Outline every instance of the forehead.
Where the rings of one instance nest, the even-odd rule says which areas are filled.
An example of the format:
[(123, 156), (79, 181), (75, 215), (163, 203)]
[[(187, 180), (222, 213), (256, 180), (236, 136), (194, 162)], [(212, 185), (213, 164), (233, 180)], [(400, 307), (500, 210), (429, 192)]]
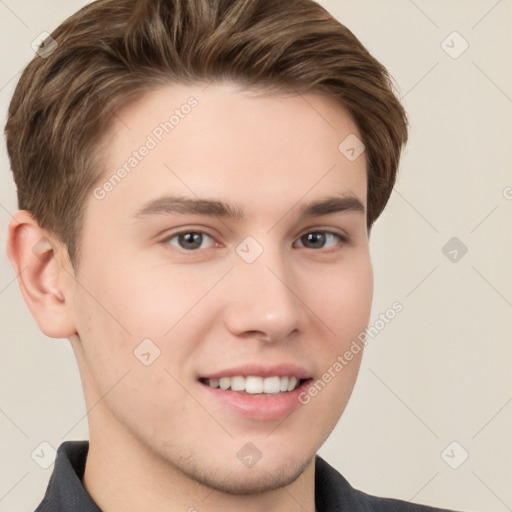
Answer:
[(347, 138), (360, 137), (358, 128), (345, 110), (331, 99), (316, 93), (302, 94), (265, 94), (260, 91), (248, 91), (229, 84), (212, 84), (206, 87), (172, 85), (155, 90), (116, 113), (104, 161), (106, 167), (98, 184), (106, 194), (94, 207), (110, 208), (117, 204), (127, 212), (137, 210), (146, 202), (164, 194), (178, 195), (182, 197), (211, 198), (226, 200), (249, 213), (255, 208), (266, 208), (269, 217), (280, 214), (279, 208), (327, 195), (351, 193), (366, 205), (366, 165), (364, 153), (355, 160), (348, 159), (339, 148)]

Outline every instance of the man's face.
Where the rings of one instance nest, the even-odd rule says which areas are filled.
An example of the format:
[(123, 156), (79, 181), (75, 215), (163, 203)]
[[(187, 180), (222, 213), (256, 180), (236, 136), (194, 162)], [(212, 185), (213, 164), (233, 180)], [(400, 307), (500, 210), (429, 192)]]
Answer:
[[(303, 471), (336, 424), (347, 403), (359, 369), (360, 353), (340, 370), (335, 364), (369, 323), (372, 292), (372, 275), (365, 213), (356, 208), (358, 200), (365, 207), (367, 182), (364, 155), (350, 162), (337, 148), (343, 140), (359, 132), (347, 113), (327, 98), (313, 94), (301, 96), (260, 96), (225, 85), (211, 85), (205, 89), (181, 86), (160, 88), (118, 113), (105, 160), (105, 175), (87, 201), (78, 280), (69, 279), (70, 306), (79, 338), (72, 338), (84, 385), (89, 414), (91, 441), (118, 443), (208, 485), (231, 492), (261, 491), (290, 483)], [(190, 213), (190, 203), (172, 207), (169, 197), (222, 202), (240, 211), (238, 216), (221, 215), (221, 210), (202, 207)], [(330, 368), (332, 377), (314, 397), (305, 393)], [(303, 211), (305, 206), (331, 198), (345, 200), (341, 205), (332, 200), (323, 211)], [(129, 172), (120, 172), (110, 185), (103, 186), (123, 164)], [(178, 108), (171, 130), (166, 122)], [(247, 391), (218, 388), (214, 385), (239, 387)], [(278, 391), (293, 385), (298, 378), (295, 391)]]

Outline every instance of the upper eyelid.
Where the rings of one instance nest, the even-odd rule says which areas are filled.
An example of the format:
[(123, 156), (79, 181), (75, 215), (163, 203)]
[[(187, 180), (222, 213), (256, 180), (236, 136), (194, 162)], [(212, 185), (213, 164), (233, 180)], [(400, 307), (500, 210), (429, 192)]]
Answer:
[(190, 233), (197, 233), (209, 236), (210, 238), (215, 239), (215, 236), (211, 234), (207, 231), (203, 229), (192, 229), (188, 228), (190, 229), (185, 229), (168, 234), (162, 239), (162, 241), (166, 241), (175, 237), (179, 235)]
[(299, 239), (306, 234), (311, 233), (322, 233), (331, 234), (338, 237), (341, 242), (341, 243), (348, 244), (350, 241), (349, 235), (345, 233), (341, 233), (325, 229), (320, 229), (316, 230), (315, 229), (311, 230), (307, 230), (303, 232), (299, 236), (297, 240), (301, 240)]

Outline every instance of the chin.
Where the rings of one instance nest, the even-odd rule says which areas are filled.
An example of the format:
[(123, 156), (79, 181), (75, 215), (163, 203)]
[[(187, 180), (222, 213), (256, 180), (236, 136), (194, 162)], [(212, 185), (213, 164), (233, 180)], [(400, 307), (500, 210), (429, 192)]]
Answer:
[(265, 467), (260, 460), (261, 466), (256, 465), (251, 468), (247, 468), (240, 464), (241, 467), (233, 471), (223, 478), (219, 478), (220, 472), (215, 470), (212, 472), (203, 471), (199, 478), (195, 477), (202, 484), (223, 493), (234, 495), (247, 495), (260, 494), (282, 488), (291, 484), (300, 477), (312, 459), (309, 459), (296, 463), (289, 461), (276, 467)]
[(232, 463), (221, 464), (217, 462), (211, 463), (212, 459), (208, 461), (189, 457), (173, 462), (176, 467), (189, 478), (213, 490), (232, 495), (251, 495), (264, 493), (288, 486), (298, 479), (314, 459), (315, 453), (311, 455), (302, 455), (275, 457), (266, 460), (262, 458), (251, 467), (247, 467), (237, 459)]

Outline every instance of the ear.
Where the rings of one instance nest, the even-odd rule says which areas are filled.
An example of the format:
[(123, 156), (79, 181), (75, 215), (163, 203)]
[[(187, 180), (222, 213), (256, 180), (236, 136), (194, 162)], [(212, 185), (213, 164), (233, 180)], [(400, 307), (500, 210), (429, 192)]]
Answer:
[(63, 245), (56, 240), (41, 228), (29, 212), (25, 210), (20, 210), (15, 213), (8, 226), (7, 255), (16, 274), (19, 286), (24, 299), (42, 332), (46, 335), (53, 338), (67, 338), (76, 333), (70, 306), (69, 295), (64, 288), (64, 283), (68, 283), (73, 274), (72, 267), (65, 262), (70, 260), (61, 256), (68, 251), (62, 250)]

